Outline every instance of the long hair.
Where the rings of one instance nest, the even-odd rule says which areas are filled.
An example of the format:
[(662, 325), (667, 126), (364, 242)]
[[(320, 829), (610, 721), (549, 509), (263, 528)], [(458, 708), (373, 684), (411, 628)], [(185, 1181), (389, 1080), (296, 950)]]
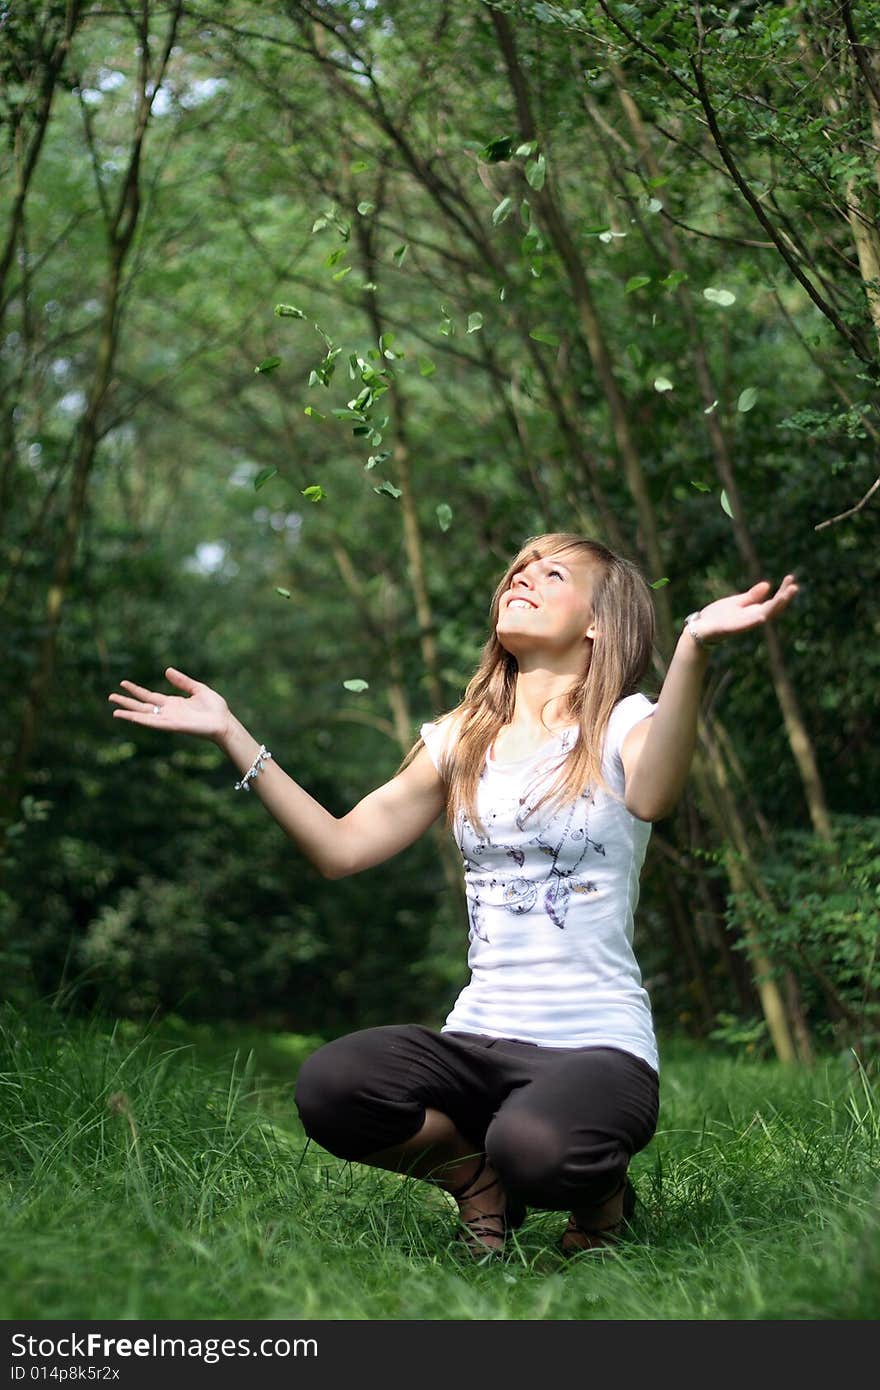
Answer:
[[(496, 588), (490, 609), (490, 631), (479, 665), (458, 706), (443, 717), (443, 723), (452, 722), (456, 731), (439, 769), (447, 787), (447, 816), (451, 826), (462, 811), (480, 832), (484, 832), (477, 809), (477, 791), (486, 756), (500, 730), (513, 720), (518, 664), (515, 657), (505, 649), (496, 634), (500, 602), (515, 575), (526, 563), (573, 551), (589, 562), (592, 572), (592, 606), (597, 638), (586, 647), (584, 669), (565, 695), (567, 722), (580, 728), (577, 739), (533, 811), (549, 800), (561, 806), (574, 801), (587, 786), (605, 786), (601, 768), (603, 742), (610, 714), (618, 701), (636, 692), (651, 661), (656, 626), (651, 592), (636, 566), (599, 543), (570, 533), (548, 533), (528, 539)], [(424, 744), (420, 738), (400, 767), (406, 767)]]

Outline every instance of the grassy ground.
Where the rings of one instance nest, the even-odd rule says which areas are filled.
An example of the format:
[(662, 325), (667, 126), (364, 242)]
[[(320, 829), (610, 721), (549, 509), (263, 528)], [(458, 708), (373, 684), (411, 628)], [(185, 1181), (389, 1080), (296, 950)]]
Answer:
[(631, 1239), (615, 1251), (562, 1260), (555, 1248), (564, 1214), (533, 1213), (505, 1259), (479, 1263), (449, 1248), (455, 1218), (447, 1197), (423, 1184), (344, 1164), (305, 1143), (291, 1104), (292, 1077), (315, 1040), (231, 1031), (170, 1029), (145, 1039), (129, 1026), (70, 1023), (54, 1012), (0, 1012), (0, 1261), (5, 1273), (0, 1301), (2, 1319), (738, 1319), (869, 1319), (880, 1315), (880, 1105), (868, 1077), (844, 1057), (823, 1061), (811, 1073), (680, 1049), (665, 1056), (659, 1133), (631, 1169), (641, 1198)]

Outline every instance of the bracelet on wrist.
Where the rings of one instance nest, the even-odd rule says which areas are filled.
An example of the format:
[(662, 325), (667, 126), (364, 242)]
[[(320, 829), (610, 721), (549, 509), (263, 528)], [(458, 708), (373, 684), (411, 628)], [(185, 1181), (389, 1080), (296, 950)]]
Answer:
[(261, 745), (260, 749), (252, 765), (242, 777), (234, 786), (234, 790), (250, 790), (250, 782), (257, 777), (262, 770), (265, 762), (271, 760), (273, 755), (265, 746)]
[(699, 647), (708, 649), (710, 647), (717, 644), (710, 641), (700, 634), (695, 625), (701, 616), (701, 610), (697, 610), (686, 616), (684, 625), (694, 641)]

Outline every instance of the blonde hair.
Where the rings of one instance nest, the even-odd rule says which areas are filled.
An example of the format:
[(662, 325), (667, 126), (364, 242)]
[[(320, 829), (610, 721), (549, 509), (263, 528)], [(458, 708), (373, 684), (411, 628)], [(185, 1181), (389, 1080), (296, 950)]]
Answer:
[[(513, 720), (518, 669), (517, 659), (504, 648), (496, 634), (500, 602), (515, 575), (526, 563), (571, 551), (590, 563), (592, 582), (592, 609), (598, 637), (587, 651), (583, 673), (567, 692), (565, 713), (580, 733), (553, 781), (533, 808), (533, 812), (550, 799), (561, 806), (574, 801), (587, 786), (605, 786), (600, 764), (603, 741), (612, 709), (622, 698), (636, 692), (651, 661), (655, 629), (654, 608), (649, 588), (636, 566), (599, 543), (570, 533), (548, 533), (528, 539), (496, 588), (490, 611), (491, 630), (478, 666), (459, 705), (443, 717), (443, 723), (455, 721), (458, 733), (443, 757), (440, 772), (447, 785), (447, 817), (452, 826), (460, 812), (483, 834), (477, 808), (477, 790), (486, 756), (500, 730)], [(400, 767), (406, 767), (424, 744), (420, 738)]]

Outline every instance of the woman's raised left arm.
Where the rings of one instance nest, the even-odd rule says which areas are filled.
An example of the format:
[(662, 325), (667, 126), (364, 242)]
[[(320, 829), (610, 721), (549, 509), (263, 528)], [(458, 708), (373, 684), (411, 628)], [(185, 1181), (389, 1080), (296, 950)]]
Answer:
[(727, 596), (706, 606), (681, 633), (653, 714), (630, 730), (620, 750), (625, 772), (625, 804), (632, 814), (643, 820), (655, 821), (671, 813), (684, 788), (694, 754), (701, 689), (708, 658), (708, 647), (773, 620), (789, 605), (798, 590), (793, 574), (785, 577), (774, 595), (769, 597), (770, 583), (762, 579), (746, 592)]

